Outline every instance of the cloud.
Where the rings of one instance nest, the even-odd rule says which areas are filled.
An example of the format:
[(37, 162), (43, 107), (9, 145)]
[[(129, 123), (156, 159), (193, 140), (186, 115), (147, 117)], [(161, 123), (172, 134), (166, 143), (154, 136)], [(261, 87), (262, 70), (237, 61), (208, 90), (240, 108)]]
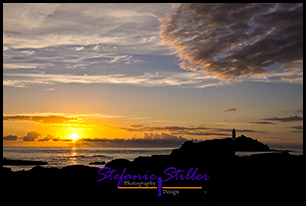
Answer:
[(42, 134), (37, 133), (39, 132), (33, 131), (32, 132), (28, 132), (28, 134), (27, 135), (23, 137), (23, 141), (34, 141), (42, 136), (40, 135)]
[(41, 134), (35, 131), (29, 131), (26, 136), (23, 136), (19, 138), (17, 136), (13, 135), (9, 135), (3, 136), (3, 141), (15, 141), (21, 139), (19, 140), (28, 141), (55, 141), (66, 142), (70, 142), (73, 140), (69, 139), (64, 139), (60, 137), (55, 133), (57, 132), (53, 132), (53, 134), (47, 134), (43, 139), (42, 134)]
[(71, 123), (81, 120), (80, 118), (76, 117), (69, 117), (53, 115), (43, 116), (22, 116), (16, 115), (18, 116), (3, 116), (3, 121), (14, 121), (18, 122), (19, 121), (23, 122), (24, 121), (28, 121), (35, 122), (43, 124), (61, 124), (69, 122)]
[(286, 78), (282, 77), (284, 78), (280, 78), (285, 81), (289, 81), (291, 83), (296, 79), (294, 77)]
[(131, 52), (139, 54), (157, 52), (166, 53), (167, 49), (159, 44), (158, 37), (158, 28), (159, 23), (158, 18), (171, 9), (171, 5), (167, 4), (69, 4), (4, 4), (3, 9), (3, 45), (9, 48), (38, 48), (55, 47), (63, 45), (73, 45), (77, 52), (83, 51), (83, 47), (88, 45), (111, 44), (117, 47), (124, 46), (119, 49), (125, 49), (129, 48)]
[[(215, 75), (220, 79), (228, 81), (234, 79), (238, 80), (243, 77), (258, 76), (264, 73), (274, 65), (292, 67), (297, 63), (303, 63), (303, 4), (299, 3), (285, 4), (281, 3), (269, 4), (249, 4), (213, 3), (209, 4), (205, 3), (193, 4), (180, 4), (174, 13), (170, 14), (163, 18), (160, 18), (161, 24), (160, 29), (162, 42), (175, 50), (181, 61), (180, 66), (186, 70), (197, 71)], [(283, 76), (284, 80), (289, 80), (289, 79)]]
[(250, 124), (274, 124), (276, 123), (264, 121), (259, 122), (257, 121), (255, 122), (250, 122)]
[(5, 135), (7, 136), (3, 136), (3, 140), (6, 141), (15, 141), (19, 138), (17, 136), (13, 135)]
[[(49, 114), (51, 115), (44, 115), (49, 113), (43, 113), (39, 114), (39, 113), (32, 115), (34, 114), (28, 113), (30, 114), (19, 115), (9, 116), (3, 115), (3, 121), (14, 122), (25, 122), (25, 121), (38, 123), (40, 124), (55, 125), (59, 125), (68, 127), (89, 128), (105, 128), (109, 126), (107, 124), (101, 125), (101, 124), (88, 121), (82, 119), (82, 118), (74, 116), (68, 116)], [(99, 114), (80, 114), (80, 116), (93, 117), (93, 116), (99, 118), (117, 118), (120, 116), (114, 116)]]
[(303, 113), (303, 108), (296, 111), (298, 113)]
[[(130, 147), (176, 147), (180, 146), (183, 142), (187, 141), (187, 139), (181, 136), (177, 136), (164, 133), (158, 134), (149, 133), (145, 133), (143, 138), (135, 138), (135, 137), (128, 139), (106, 139), (108, 138), (100, 139), (96, 138), (92, 139), (88, 138), (82, 139), (78, 142), (97, 144), (96, 145), (104, 146), (108, 146), (123, 147), (121, 146)], [(199, 140), (194, 140), (197, 141)]]
[(141, 62), (143, 61), (133, 58), (133, 55), (123, 55), (121, 56), (117, 56), (115, 57), (111, 60), (107, 60), (106, 62), (111, 64), (116, 63), (121, 63), (128, 64)]
[(40, 141), (48, 141), (53, 140), (54, 142), (54, 138), (56, 140), (58, 140), (58, 137), (50, 134), (48, 134), (45, 138), (37, 140)]
[[(35, 4), (4, 4), (3, 13), (3, 86), (26, 88), (39, 85), (46, 85), (54, 88), (54, 84), (67, 84), (71, 83), (86, 84), (125, 84), (149, 87), (162, 87), (166, 86), (190, 88), (205, 88), (225, 85), (216, 77), (215, 73), (203, 75), (192, 72), (199, 69), (186, 69), (191, 72), (175, 72), (169, 67), (154, 67), (152, 73), (145, 73), (143, 68), (155, 62), (159, 63), (173, 57), (174, 52), (160, 42), (158, 27), (161, 23), (158, 19), (167, 13), (171, 13), (177, 9), (169, 4)], [(289, 78), (295, 84), (303, 84), (303, 60), (281, 64), (278, 70), (269, 71), (269, 75), (249, 79), (246, 81), (277, 82), (283, 82)], [(197, 45), (196, 41), (201, 36), (189, 38)], [(185, 60), (181, 64), (182, 68), (186, 64)], [(196, 32), (196, 27), (190, 32), (188, 33)], [(281, 50), (285, 48), (288, 43), (282, 46)], [(183, 9), (183, 4), (178, 9)], [(170, 72), (165, 72), (166, 68)]]
[(303, 119), (304, 118), (296, 115), (295, 116), (280, 118), (276, 117), (272, 118), (261, 119), (263, 120), (278, 121), (283, 122), (287, 122), (302, 121)]
[(165, 72), (163, 73), (158, 72), (154, 73), (146, 73), (142, 75), (134, 76), (130, 76), (123, 74), (95, 75), (90, 75), (54, 74), (26, 74), (22, 73), (8, 74), (4, 74), (3, 84), (4, 86), (23, 87), (28, 87), (32, 85), (50, 85), (62, 83), (97, 84), (123, 84), (140, 86), (145, 87), (154, 87), (173, 86), (186, 87), (199, 88), (203, 88), (212, 86), (221, 85), (215, 78), (211, 76), (203, 77), (201, 75), (194, 73), (169, 73)]
[(300, 126), (292, 126), (289, 128), (293, 128), (299, 130), (303, 130), (303, 126), (302, 125)]
[(236, 108), (229, 108), (225, 110), (222, 112), (227, 112), (236, 111)]
[[(131, 125), (127, 127), (123, 127), (117, 128), (130, 132), (151, 132), (156, 131), (169, 132), (173, 135), (189, 135), (208, 136), (231, 136), (232, 129), (216, 128), (210, 128), (202, 126), (194, 127), (190, 127), (170, 126), (156, 127), (152, 127), (141, 125)], [(267, 133), (264, 131), (260, 131), (245, 129), (236, 129), (236, 132), (244, 133), (257, 133), (255, 132), (262, 133)]]
[(208, 128), (200, 126), (201, 127), (189, 127), (171, 126), (155, 127), (151, 127), (142, 125), (131, 125), (127, 127), (122, 127), (118, 129), (122, 129), (126, 131), (132, 132), (136, 131), (139, 132), (158, 131), (175, 132), (184, 130), (185, 131), (203, 130), (209, 129)]
[(188, 135), (203, 136), (230, 136), (230, 133), (226, 133), (212, 132), (195, 132), (183, 131), (179, 131), (181, 132), (173, 133), (171, 134), (183, 134)]
[[(131, 132), (145, 132), (143, 138), (135, 138), (135, 137), (128, 139), (114, 139), (102, 138), (104, 139), (96, 138), (84, 138), (79, 140), (79, 142), (91, 144), (98, 146), (110, 146), (119, 147), (123, 146), (127, 147), (131, 146), (144, 147), (177, 147), (181, 145), (185, 141), (190, 140), (180, 135), (205, 136), (217, 136), (230, 137), (231, 135), (232, 129), (213, 128), (199, 127), (182, 127), (176, 126), (154, 127), (149, 127), (142, 125), (130, 125), (129, 127), (121, 129)], [(240, 130), (236, 130), (236, 132), (243, 133), (243, 132), (252, 132), (267, 133), (263, 131), (259, 131), (244, 129)], [(161, 131), (161, 134), (153, 133), (153, 132)], [(191, 140), (198, 142), (201, 140), (195, 139)]]
[(59, 4), (26, 4), (22, 3), (18, 5), (12, 4), (6, 3), (8, 4), (4, 4), (3, 13), (5, 17), (9, 17), (4, 22), (4, 28), (8, 29), (8, 28), (16, 30), (14, 31), (19, 31), (25, 29), (29, 30), (41, 26), (47, 19), (50, 16), (54, 13)]

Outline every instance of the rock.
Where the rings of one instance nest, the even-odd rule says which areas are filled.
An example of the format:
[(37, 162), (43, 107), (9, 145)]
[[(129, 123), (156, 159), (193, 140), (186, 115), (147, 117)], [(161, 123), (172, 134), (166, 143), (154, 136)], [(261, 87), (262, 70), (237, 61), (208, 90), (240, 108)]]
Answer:
[(266, 145), (258, 141), (247, 137), (242, 135), (239, 137), (235, 139), (237, 140), (232, 140), (232, 138), (216, 139), (210, 140), (206, 140), (202, 142), (196, 143), (191, 142), (193, 141), (185, 141), (179, 149), (176, 149), (171, 152), (170, 156), (184, 157), (187, 155), (192, 156), (195, 158), (199, 157), (208, 156), (206, 155), (218, 157), (231, 156), (235, 154), (235, 151), (270, 151), (270, 148)]
[(2, 174), (2, 175), (6, 176), (11, 174), (12, 173), (11, 168), (3, 167)]
[(283, 151), (281, 152), (266, 153), (258, 154), (254, 154), (249, 156), (248, 158), (249, 160), (266, 161), (272, 161), (281, 159), (283, 160), (287, 158), (290, 158), (290, 154), (287, 152)]
[(133, 165), (139, 167), (147, 167), (150, 160), (152, 158), (148, 156), (140, 156), (136, 158), (135, 158), (133, 162)]
[(187, 141), (177, 150), (171, 151), (173, 152), (169, 155), (177, 158), (188, 159), (192, 160), (199, 161), (199, 160), (209, 156), (211, 158), (220, 158), (232, 156), (235, 154), (234, 150), (231, 144), (233, 142), (230, 138), (226, 138), (226, 139), (219, 140), (221, 139), (207, 140), (202, 142), (196, 143), (191, 142), (193, 141)]
[(104, 166), (107, 167), (114, 169), (122, 168), (126, 168), (130, 166), (130, 161), (126, 159), (117, 159), (113, 160), (109, 162)]
[(232, 146), (235, 151), (270, 151), (270, 147), (258, 141), (251, 138), (247, 137), (243, 135), (242, 135), (239, 137), (234, 141), (232, 141)]

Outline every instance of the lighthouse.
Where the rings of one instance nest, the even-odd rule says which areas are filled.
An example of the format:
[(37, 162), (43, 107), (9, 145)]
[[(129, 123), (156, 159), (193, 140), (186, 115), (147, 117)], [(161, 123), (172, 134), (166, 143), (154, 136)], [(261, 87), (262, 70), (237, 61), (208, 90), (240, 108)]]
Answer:
[(236, 140), (236, 133), (234, 128), (232, 131), (232, 140)]

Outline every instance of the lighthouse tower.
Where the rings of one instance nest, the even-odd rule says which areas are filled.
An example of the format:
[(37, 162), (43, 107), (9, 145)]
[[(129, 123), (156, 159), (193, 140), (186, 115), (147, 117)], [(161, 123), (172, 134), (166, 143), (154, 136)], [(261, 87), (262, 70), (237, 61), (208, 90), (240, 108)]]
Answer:
[(236, 133), (234, 128), (232, 131), (232, 140), (236, 140)]

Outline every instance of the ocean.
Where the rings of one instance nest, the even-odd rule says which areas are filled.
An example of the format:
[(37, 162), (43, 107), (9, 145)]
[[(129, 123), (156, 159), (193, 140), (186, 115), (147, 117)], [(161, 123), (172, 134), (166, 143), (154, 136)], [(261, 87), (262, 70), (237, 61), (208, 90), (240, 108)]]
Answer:
[[(46, 165), (42, 165), (42, 167), (54, 167), (61, 168), (70, 165), (84, 165), (96, 167), (104, 167), (104, 164), (98, 165), (91, 165), (88, 163), (96, 162), (100, 162), (104, 161), (106, 163), (112, 160), (122, 158), (132, 161), (139, 156), (164, 155), (169, 155), (174, 148), (116, 148), (108, 147), (110, 148), (92, 147), (3, 147), (3, 157), (9, 159), (16, 160), (20, 160), (43, 161), (49, 163)], [(15, 166), (7, 165), (4, 167), (9, 167), (13, 171), (23, 170), (28, 170), (35, 166), (30, 165), (20, 166)]]
[[(85, 147), (3, 147), (3, 157), (8, 159), (17, 160), (43, 161), (49, 163), (46, 165), (42, 165), (42, 167), (54, 167), (61, 168), (70, 165), (83, 165), (95, 167), (104, 167), (104, 164), (100, 164), (90, 165), (90, 163), (95, 162), (100, 162), (104, 161), (106, 163), (112, 160), (122, 158), (132, 161), (136, 158), (140, 156), (163, 155), (169, 155), (174, 148), (117, 148)], [(31, 165), (27, 165), (17, 166), (5, 165), (5, 167), (9, 167), (13, 171), (25, 170), (29, 170), (35, 166)], [(239, 156), (246, 156), (257, 153), (267, 153), (265, 152), (236, 152), (235, 154)], [(303, 150), (290, 150), (289, 153), (293, 155), (298, 155), (303, 154)]]

